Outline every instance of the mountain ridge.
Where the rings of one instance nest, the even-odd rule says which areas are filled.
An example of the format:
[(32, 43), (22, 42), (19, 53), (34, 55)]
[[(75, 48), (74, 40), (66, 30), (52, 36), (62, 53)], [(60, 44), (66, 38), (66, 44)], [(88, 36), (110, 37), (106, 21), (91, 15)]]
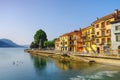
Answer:
[(0, 47), (24, 47), (17, 44), (11, 40), (3, 38), (4, 39), (0, 39)]

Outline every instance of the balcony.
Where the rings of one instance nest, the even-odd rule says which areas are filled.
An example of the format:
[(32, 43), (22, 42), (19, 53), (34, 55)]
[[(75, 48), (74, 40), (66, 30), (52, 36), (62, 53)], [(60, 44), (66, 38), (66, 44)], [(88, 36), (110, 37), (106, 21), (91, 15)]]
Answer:
[(105, 34), (102, 34), (101, 37), (105, 37)]
[(88, 34), (83, 34), (82, 37), (86, 37), (87, 35)]
[(89, 33), (91, 32), (87, 32), (87, 35), (91, 34)]
[(95, 34), (94, 30), (93, 32), (92, 30), (91, 34)]
[(105, 30), (106, 28), (105, 27), (101, 27), (100, 30)]
[(83, 47), (83, 45), (77, 45), (77, 47)]

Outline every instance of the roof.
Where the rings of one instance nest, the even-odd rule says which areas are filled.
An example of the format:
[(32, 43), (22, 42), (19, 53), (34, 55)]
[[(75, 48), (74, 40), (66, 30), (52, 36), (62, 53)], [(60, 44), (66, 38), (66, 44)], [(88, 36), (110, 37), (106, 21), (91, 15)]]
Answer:
[[(117, 12), (119, 13), (115, 13), (115, 12), (102, 17), (97, 19), (97, 20), (92, 23), (97, 23), (101, 21), (107, 20), (113, 18), (115, 18), (115, 14), (120, 14), (120, 11)], [(116, 10), (115, 9), (115, 11), (116, 11)]]
[(56, 37), (55, 42), (59, 42), (60, 40), (61, 39), (57, 38)]
[(111, 24), (114, 24), (120, 22), (120, 19), (114, 21), (112, 21)]
[(68, 36), (72, 36), (80, 31), (81, 30), (77, 30), (67, 33), (64, 34), (59, 37)]

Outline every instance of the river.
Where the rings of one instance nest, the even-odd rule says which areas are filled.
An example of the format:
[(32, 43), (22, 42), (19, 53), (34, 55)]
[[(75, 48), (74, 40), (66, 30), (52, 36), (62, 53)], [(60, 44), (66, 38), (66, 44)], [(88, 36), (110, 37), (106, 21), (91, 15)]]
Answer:
[(82, 62), (72, 62), (74, 61), (69, 62), (65, 62), (49, 58), (34, 55), (28, 54), (30, 53), (25, 53), (23, 48), (0, 48), (0, 80), (116, 80), (120, 79), (120, 68), (118, 67), (108, 65), (98, 64), (97, 63), (91, 64), (86, 63)]

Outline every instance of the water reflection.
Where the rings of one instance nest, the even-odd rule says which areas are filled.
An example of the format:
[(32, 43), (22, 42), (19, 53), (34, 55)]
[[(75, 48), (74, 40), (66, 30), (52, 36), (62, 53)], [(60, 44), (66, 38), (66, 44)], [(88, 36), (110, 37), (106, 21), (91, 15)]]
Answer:
[[(35, 68), (35, 72), (36, 72), (38, 76), (38, 80), (62, 80), (60, 79), (65, 80), (93, 80), (102, 79), (104, 80), (112, 78), (111, 80), (113, 80), (115, 78), (116, 74), (119, 74), (120, 70), (120, 68), (118, 67), (116, 67), (108, 65), (103, 65), (95, 63), (91, 64), (83, 62), (67, 61), (62, 61), (58, 59), (53, 59), (39, 56), (35, 55), (31, 55), (31, 58), (33, 62)], [(119, 76), (118, 78), (120, 78)]]
[(47, 63), (46, 62), (46, 58), (35, 55), (33, 56), (32, 54), (31, 57), (33, 61), (35, 68), (39, 69), (40, 70), (44, 68), (45, 68), (45, 67)]
[(69, 62), (58, 60), (54, 60), (55, 64), (59, 69), (66, 70), (82, 70), (94, 65), (95, 64), (90, 63), (92, 64), (87, 64), (83, 62), (82, 62), (68, 61)]

